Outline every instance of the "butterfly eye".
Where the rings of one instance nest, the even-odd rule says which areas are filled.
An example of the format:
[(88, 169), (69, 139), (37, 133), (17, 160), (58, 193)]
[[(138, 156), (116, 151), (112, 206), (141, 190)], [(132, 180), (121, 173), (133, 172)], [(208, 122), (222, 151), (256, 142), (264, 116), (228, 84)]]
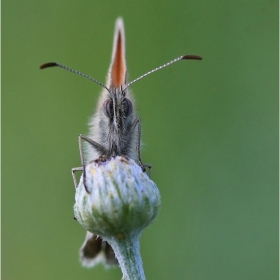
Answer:
[(106, 100), (103, 104), (103, 112), (108, 118), (112, 119), (113, 117), (113, 103), (112, 99), (110, 99)]
[(126, 98), (125, 97), (122, 104), (123, 108), (123, 111), (126, 117), (129, 116), (132, 112), (133, 108), (132, 104), (130, 100)]

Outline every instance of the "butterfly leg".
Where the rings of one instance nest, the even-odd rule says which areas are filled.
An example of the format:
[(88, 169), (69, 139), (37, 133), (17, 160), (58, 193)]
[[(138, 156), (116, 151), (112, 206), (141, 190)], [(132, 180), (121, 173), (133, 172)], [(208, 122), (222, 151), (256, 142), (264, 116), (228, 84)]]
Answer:
[(147, 173), (149, 177), (150, 177), (152, 165), (148, 164), (143, 164), (141, 159), (140, 152), (141, 133), (141, 121), (139, 117), (138, 118), (138, 132), (136, 148), (138, 159), (139, 164), (141, 167), (144, 173), (145, 171), (146, 173), (146, 166), (149, 169)]
[(75, 187), (75, 190), (78, 186), (75, 174), (76, 171), (83, 171), (83, 168), (81, 167), (75, 167), (77, 168), (72, 168), (71, 171)]
[(82, 164), (83, 177), (83, 181), (85, 189), (87, 193), (90, 193), (88, 188), (86, 185), (86, 165), (83, 152), (82, 145), (82, 140), (84, 140), (93, 146), (96, 150), (102, 154), (107, 154), (107, 151), (105, 147), (100, 144), (96, 142), (90, 138), (81, 134), (79, 136), (79, 146), (80, 156)]
[(138, 129), (137, 138), (136, 147), (138, 163), (144, 172), (146, 172), (146, 167), (150, 170), (147, 173), (149, 177), (151, 177), (150, 176), (152, 165), (148, 164), (143, 164), (141, 159), (140, 152), (141, 133), (141, 121), (139, 117), (137, 117), (132, 124), (130, 129), (129, 132), (130, 134), (133, 131), (136, 126), (137, 125), (138, 125)]
[(151, 173), (152, 165), (148, 164), (143, 164), (145, 168), (148, 168), (148, 171), (146, 172), (149, 178), (150, 178)]

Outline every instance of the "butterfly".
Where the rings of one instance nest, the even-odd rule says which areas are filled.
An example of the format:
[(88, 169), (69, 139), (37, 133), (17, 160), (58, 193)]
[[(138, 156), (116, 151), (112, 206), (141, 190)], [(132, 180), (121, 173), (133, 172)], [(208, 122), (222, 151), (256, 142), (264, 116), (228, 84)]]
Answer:
[[(86, 185), (86, 165), (92, 161), (101, 162), (116, 156), (123, 156), (135, 160), (140, 166), (144, 172), (150, 173), (152, 166), (148, 164), (144, 164), (141, 159), (140, 152), (141, 128), (141, 121), (135, 112), (135, 104), (129, 86), (146, 76), (154, 72), (183, 59), (188, 59), (201, 60), (202, 58), (196, 55), (187, 55), (181, 56), (167, 63), (148, 72), (129, 83), (127, 81), (127, 70), (125, 54), (125, 39), (124, 26), (122, 18), (117, 18), (115, 25), (112, 58), (107, 77), (107, 81), (105, 85), (87, 75), (56, 62), (52, 62), (41, 65), (40, 69), (56, 66), (87, 78), (103, 87), (94, 113), (91, 118), (89, 123), (90, 131), (88, 136), (83, 135), (79, 135), (79, 145), (82, 167), (73, 168), (72, 173), (74, 184), (77, 189), (78, 185), (75, 176), (75, 171), (82, 171), (84, 184), (87, 192), (89, 191)], [(80, 257), (82, 264), (87, 267), (91, 267), (100, 262), (108, 266), (119, 264), (111, 246), (99, 236), (91, 232), (87, 232), (85, 240), (80, 249)], [(85, 143), (87, 152), (84, 154), (82, 140)]]

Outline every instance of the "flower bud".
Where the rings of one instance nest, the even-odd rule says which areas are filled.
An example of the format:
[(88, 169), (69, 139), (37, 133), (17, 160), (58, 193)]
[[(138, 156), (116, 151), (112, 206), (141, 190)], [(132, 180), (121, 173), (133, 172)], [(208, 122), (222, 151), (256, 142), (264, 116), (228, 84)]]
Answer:
[(99, 160), (92, 162), (86, 166), (86, 182), (87, 192), (83, 182), (83, 176), (81, 176), (80, 182), (76, 190), (74, 210), (75, 217), (84, 228), (89, 231), (103, 237), (107, 237), (114, 236), (120, 239), (125, 235), (133, 233), (138, 234), (153, 221), (159, 212), (160, 202), (160, 194), (154, 182), (144, 173), (139, 165), (134, 160), (119, 156), (105, 161)]

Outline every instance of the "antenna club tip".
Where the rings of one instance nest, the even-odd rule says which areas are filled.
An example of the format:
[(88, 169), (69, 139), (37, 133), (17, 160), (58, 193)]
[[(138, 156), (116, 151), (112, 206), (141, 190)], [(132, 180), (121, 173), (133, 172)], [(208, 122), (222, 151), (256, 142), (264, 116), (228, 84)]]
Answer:
[(181, 58), (183, 59), (187, 59), (198, 60), (202, 60), (202, 57), (197, 55), (185, 55)]
[(40, 66), (40, 69), (44, 69), (50, 67), (58, 66), (59, 65), (55, 62), (48, 62), (50, 63), (45, 63)]

